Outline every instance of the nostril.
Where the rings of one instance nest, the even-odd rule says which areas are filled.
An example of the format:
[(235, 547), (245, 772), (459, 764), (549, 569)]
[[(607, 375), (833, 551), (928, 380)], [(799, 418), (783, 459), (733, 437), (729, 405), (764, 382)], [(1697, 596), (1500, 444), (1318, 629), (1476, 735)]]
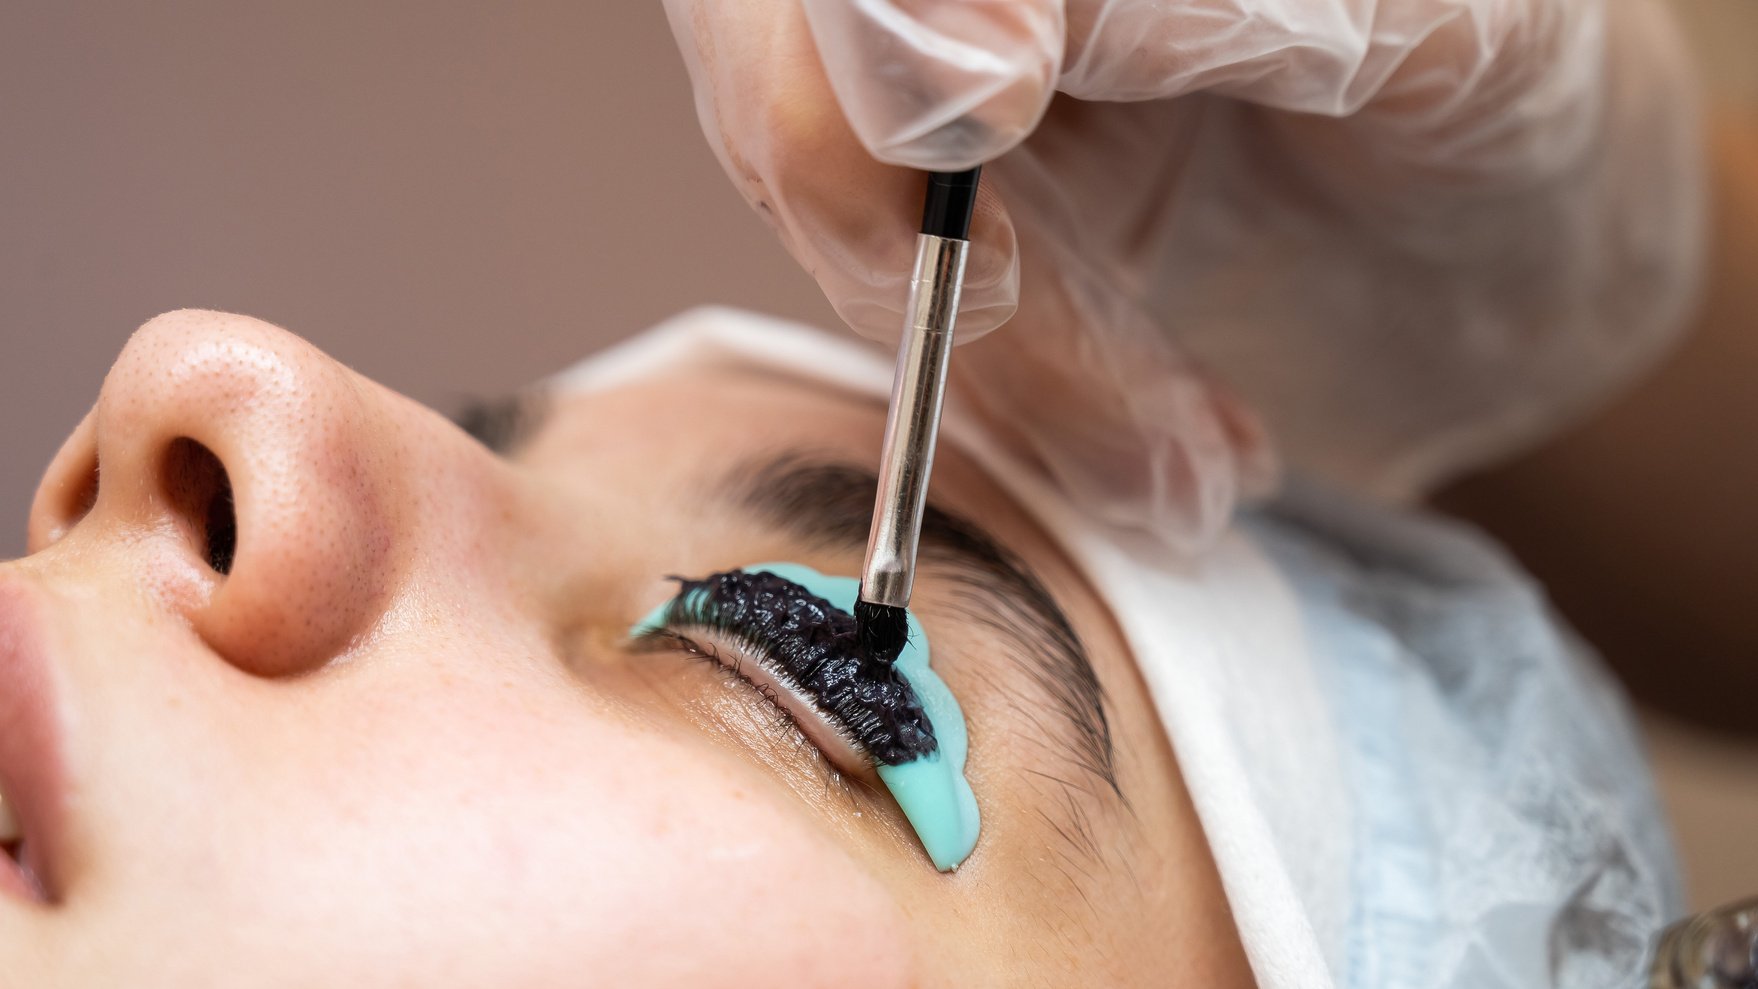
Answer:
[(222, 468), (220, 474), (221, 485), (209, 502), (207, 511), (205, 532), (206, 558), (210, 566), (220, 575), (228, 575), (232, 570), (236, 548), (237, 532), (235, 511), (232, 490), (227, 476)]
[(233, 567), (237, 541), (237, 524), (232, 484), (224, 465), (212, 451), (193, 439), (179, 438), (168, 447), (163, 474), (166, 495), (176, 513), (178, 521), (199, 544), (203, 559), (219, 575), (228, 575)]

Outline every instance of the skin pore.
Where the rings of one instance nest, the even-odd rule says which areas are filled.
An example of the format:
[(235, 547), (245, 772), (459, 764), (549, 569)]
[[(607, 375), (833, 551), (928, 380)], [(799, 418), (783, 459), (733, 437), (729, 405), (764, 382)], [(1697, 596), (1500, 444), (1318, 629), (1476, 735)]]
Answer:
[[(1053, 608), (1003, 580), (982, 580), (970, 546), (927, 546), (913, 604), (969, 728), (968, 777), (982, 811), (982, 838), (956, 873), (937, 872), (887, 793), (859, 772), (838, 772), (769, 697), (699, 657), (633, 646), (629, 628), (676, 592), (668, 573), (700, 577), (764, 560), (793, 560), (829, 575), (859, 570), (862, 468), (875, 462), (884, 409), (870, 400), (740, 369), (688, 368), (591, 396), (556, 397), (541, 420), (498, 456), (432, 412), (355, 375), (296, 338), (246, 317), (186, 311), (153, 319), (125, 347), (96, 404), (50, 466), (30, 515), (28, 557), (0, 565), (0, 676), (35, 710), (32, 746), (0, 742), (0, 761), (54, 762), (56, 782), (17, 794), (47, 902), (0, 894), (0, 949), (8, 985), (35, 987), (393, 985), (527, 989), (585, 985), (1241, 985), (1251, 983), (1202, 833), (1127, 650), (1104, 607), (1046, 536), (971, 463), (947, 448), (935, 465), (935, 506), (1026, 574)], [(787, 509), (786, 497), (809, 497), (822, 518)], [(24, 770), (0, 764), (0, 787)]]

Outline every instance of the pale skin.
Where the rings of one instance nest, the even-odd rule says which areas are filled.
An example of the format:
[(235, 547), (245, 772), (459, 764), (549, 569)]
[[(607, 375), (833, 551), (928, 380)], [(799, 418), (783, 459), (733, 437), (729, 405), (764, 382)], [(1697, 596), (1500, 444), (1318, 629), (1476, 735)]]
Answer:
[[(1102, 603), (1030, 518), (954, 449), (936, 465), (935, 498), (982, 526), (1038, 573), (1083, 640), (1105, 694), (1123, 803), (1065, 770), (1031, 717), (1033, 691), (991, 631), (949, 620), (946, 582), (925, 570), (915, 600), (940, 672), (964, 706), (971, 736), (969, 775), (984, 815), (980, 844), (956, 874), (936, 873), (887, 795), (856, 775), (834, 782), (811, 746), (783, 730), (769, 701), (689, 657), (627, 649), (628, 627), (669, 593), (663, 574), (693, 575), (777, 558), (853, 575), (860, 555), (805, 544), (702, 494), (738, 458), (794, 447), (875, 463), (883, 410), (875, 403), (750, 373), (704, 368), (560, 402), (536, 436), (509, 458), (494, 455), (435, 413), (361, 378), (291, 335), (243, 316), (181, 311), (152, 320), (125, 347), (90, 414), (50, 466), (29, 517), (29, 557), (0, 565), (1, 648), (34, 650), (62, 768), (54, 835), (41, 837), (43, 896), (0, 894), (0, 948), (8, 985), (37, 987), (368, 986), (811, 985), (1251, 985), (1205, 840), (1127, 650)], [(224, 575), (211, 565), (204, 473), (177, 440), (198, 442), (224, 467), (236, 500), (237, 554)], [(1075, 805), (1093, 845), (1082, 851), (1057, 832)]]

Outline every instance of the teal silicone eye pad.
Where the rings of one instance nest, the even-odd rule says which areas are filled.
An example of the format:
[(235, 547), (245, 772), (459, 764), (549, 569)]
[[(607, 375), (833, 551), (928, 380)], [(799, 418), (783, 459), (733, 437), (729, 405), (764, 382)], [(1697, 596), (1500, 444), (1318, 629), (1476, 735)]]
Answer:
[(871, 759), (880, 779), (904, 813), (936, 868), (954, 870), (973, 850), (980, 828), (979, 808), (964, 772), (969, 742), (963, 713), (948, 687), (931, 667), (929, 643), (914, 613), (908, 615), (909, 640), (893, 664), (871, 659), (859, 647), (852, 613), (858, 593), (857, 579), (824, 575), (799, 564), (765, 563), (681, 583), (680, 593), (639, 622), (630, 633), (637, 638), (702, 626), (726, 631), (751, 647), (751, 659), (805, 698)]

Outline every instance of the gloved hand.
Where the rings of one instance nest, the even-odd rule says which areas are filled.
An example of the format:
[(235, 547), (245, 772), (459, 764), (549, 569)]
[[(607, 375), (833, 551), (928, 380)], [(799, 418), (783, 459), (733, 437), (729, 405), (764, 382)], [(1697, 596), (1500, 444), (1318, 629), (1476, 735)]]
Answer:
[(967, 344), (1014, 317), (1006, 331), (955, 351), (952, 367), (963, 397), (1094, 513), (1195, 545), (1224, 523), (1237, 497), (1268, 477), (1270, 457), (1253, 419), (1186, 356), (1193, 351), (1257, 405), (1294, 458), (1343, 479), (1409, 489), (1569, 412), (1655, 350), (1690, 298), (1701, 212), (1692, 100), (1680, 50), (1656, 0), (1181, 0), (665, 0), (694, 82), (700, 121), (726, 170), (852, 327), (891, 342), (900, 328), (925, 171), (986, 167), (957, 333)]

